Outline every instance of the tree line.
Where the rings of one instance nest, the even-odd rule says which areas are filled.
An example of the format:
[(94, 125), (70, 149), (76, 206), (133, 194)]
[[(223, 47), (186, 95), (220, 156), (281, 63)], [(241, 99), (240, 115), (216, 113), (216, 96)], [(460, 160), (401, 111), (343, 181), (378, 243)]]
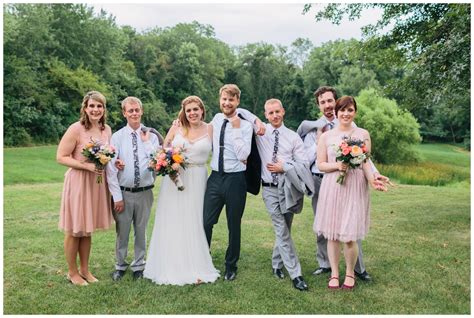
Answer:
[[(459, 66), (466, 51), (444, 52), (447, 57), (458, 58), (459, 76), (438, 73), (455, 91), (432, 96), (426, 87), (440, 87), (439, 79), (432, 76), (438, 69), (421, 72), (419, 61), (402, 50), (399, 43), (386, 41), (382, 46), (380, 36), (362, 40), (343, 40), (331, 41), (316, 47), (307, 39), (296, 39), (289, 47), (259, 42), (233, 48), (216, 38), (213, 27), (195, 22), (138, 32), (130, 26), (118, 27), (113, 16), (104, 11), (96, 14), (90, 6), (83, 4), (5, 4), (4, 10), (4, 145), (16, 146), (57, 142), (69, 125), (78, 119), (80, 103), (84, 94), (90, 90), (99, 90), (107, 97), (108, 121), (114, 131), (124, 124), (119, 102), (128, 95), (140, 97), (145, 107), (144, 123), (165, 133), (179, 110), (181, 100), (188, 95), (198, 95), (204, 100), (208, 113), (208, 120), (219, 110), (218, 89), (225, 83), (236, 83), (242, 91), (241, 105), (263, 118), (263, 101), (273, 97), (281, 99), (286, 109), (285, 124), (294, 130), (303, 119), (315, 119), (319, 112), (314, 103), (313, 91), (321, 85), (335, 86), (340, 95), (362, 96), (367, 105), (372, 105), (371, 99), (390, 106), (379, 123), (392, 128), (391, 119), (404, 118), (410, 127), (404, 138), (397, 127), (385, 132), (387, 138), (398, 138), (412, 144), (420, 141), (419, 128), (423, 138), (460, 142), (469, 140), (469, 98), (470, 76), (465, 77), (465, 68)], [(470, 4), (454, 4), (464, 16), (455, 18), (458, 24), (470, 13)], [(380, 155), (378, 160), (389, 162), (398, 160)], [(430, 56), (440, 58), (433, 47)]]

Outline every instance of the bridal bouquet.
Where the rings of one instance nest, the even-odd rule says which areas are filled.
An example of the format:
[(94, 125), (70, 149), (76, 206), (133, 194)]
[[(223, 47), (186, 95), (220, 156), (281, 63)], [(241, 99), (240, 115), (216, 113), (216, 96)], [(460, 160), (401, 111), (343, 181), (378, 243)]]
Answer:
[[(104, 170), (105, 166), (111, 159), (115, 157), (115, 149), (112, 145), (104, 144), (100, 141), (96, 140), (91, 137), (90, 141), (86, 144), (81, 153), (88, 161), (94, 163), (97, 170), (101, 172)], [(98, 183), (102, 183), (103, 177), (102, 179), (102, 174), (98, 174), (96, 181)]]
[(178, 172), (180, 168), (185, 169), (188, 164), (184, 155), (184, 149), (180, 147), (175, 147), (173, 148), (163, 148), (156, 151), (150, 155), (150, 160), (148, 165), (148, 169), (157, 173), (157, 174), (162, 176), (169, 175), (171, 180), (175, 183), (179, 191), (184, 191), (184, 186)]
[[(340, 145), (336, 147), (335, 151), (336, 153), (336, 161), (341, 161), (349, 165), (349, 168), (357, 168), (371, 156), (368, 152), (364, 141), (357, 139), (353, 139), (349, 137), (344, 137)], [(347, 170), (345, 171), (341, 171), (337, 179), (337, 183), (342, 185), (344, 181), (346, 174)]]

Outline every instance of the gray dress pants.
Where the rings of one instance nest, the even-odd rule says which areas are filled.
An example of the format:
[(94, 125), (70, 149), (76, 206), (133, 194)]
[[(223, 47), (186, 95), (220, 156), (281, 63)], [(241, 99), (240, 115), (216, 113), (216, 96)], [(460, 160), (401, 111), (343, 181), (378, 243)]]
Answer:
[(123, 198), (125, 206), (124, 210), (120, 213), (112, 212), (116, 223), (116, 270), (126, 270), (129, 265), (126, 261), (129, 239), (131, 225), (133, 224), (134, 232), (134, 259), (130, 265), (132, 271), (143, 271), (145, 266), (146, 244), (146, 230), (153, 201), (153, 191), (150, 189), (145, 191), (133, 193), (128, 191), (122, 191)]
[[(317, 248), (316, 257), (319, 264), (319, 267), (324, 268), (330, 268), (330, 265), (327, 250), (327, 240), (323, 235), (318, 235), (316, 241), (317, 239)], [(315, 192), (312, 199), (312, 204), (314, 216), (316, 215), (316, 210), (322, 178), (317, 176), (313, 175), (313, 179), (315, 183)], [(355, 272), (360, 273), (366, 272), (365, 266), (363, 260), (362, 244), (361, 240), (357, 240), (358, 248), (359, 249), (358, 258), (355, 267)]]
[(291, 226), (294, 214), (292, 213), (282, 213), (279, 202), (278, 195), (278, 188), (264, 187), (262, 189), (262, 196), (268, 212), (271, 218), (275, 234), (275, 242), (272, 255), (272, 267), (275, 269), (281, 269), (284, 265), (287, 270), (291, 279), (295, 278), (302, 275), (300, 262), (296, 254), (296, 250), (291, 235)]

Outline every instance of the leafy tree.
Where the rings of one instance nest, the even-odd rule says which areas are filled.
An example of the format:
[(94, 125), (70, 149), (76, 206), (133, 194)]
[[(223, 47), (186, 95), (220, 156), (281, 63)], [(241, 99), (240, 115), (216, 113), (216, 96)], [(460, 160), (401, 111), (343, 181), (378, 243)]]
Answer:
[(302, 67), (308, 58), (311, 50), (313, 48), (313, 44), (312, 43), (309, 39), (305, 38), (297, 38), (296, 40), (292, 42), (289, 54), (288, 54), (291, 62), (295, 65)]
[[(395, 85), (387, 86), (387, 93), (396, 97), (400, 106), (410, 110), (419, 120), (422, 126), (422, 131), (425, 136), (442, 138), (450, 136), (452, 141), (459, 141), (469, 135), (470, 119), (470, 106), (469, 102), (471, 77), (470, 72), (470, 25), (471, 5), (466, 3), (422, 3), (418, 4), (357, 3), (353, 4), (328, 4), (315, 15), (316, 20), (326, 19), (337, 24), (347, 15), (350, 19), (357, 19), (366, 8), (379, 8), (383, 10), (382, 18), (374, 25), (364, 26), (363, 31), (367, 39), (373, 46), (381, 48), (393, 47), (397, 50), (392, 60), (397, 62), (405, 71), (402, 80)], [(311, 5), (305, 5), (305, 12), (311, 11)], [(392, 25), (392, 29), (384, 34), (385, 28)], [(432, 126), (433, 121), (438, 124)]]
[(289, 82), (293, 68), (287, 62), (287, 57), (277, 48), (272, 45), (263, 43), (249, 44), (238, 49), (238, 59), (233, 69), (236, 74), (236, 83), (242, 91), (241, 105), (256, 114), (262, 114), (265, 101), (270, 98), (277, 98), (282, 99), (284, 88)]

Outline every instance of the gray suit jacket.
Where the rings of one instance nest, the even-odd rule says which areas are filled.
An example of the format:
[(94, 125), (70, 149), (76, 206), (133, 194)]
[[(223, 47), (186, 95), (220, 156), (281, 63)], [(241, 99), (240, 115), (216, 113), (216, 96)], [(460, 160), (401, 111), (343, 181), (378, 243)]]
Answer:
[(278, 193), (280, 206), (282, 213), (300, 213), (303, 207), (304, 194), (311, 196), (314, 192), (314, 183), (311, 172), (307, 164), (299, 162), (290, 162), (294, 167), (285, 173), (278, 187)]
[(311, 131), (315, 129), (320, 129), (324, 127), (327, 123), (326, 124), (326, 120), (323, 116), (317, 120), (313, 121), (309, 120), (303, 120), (303, 121), (298, 128), (296, 132), (297, 132), (300, 137), (304, 140), (305, 136)]

